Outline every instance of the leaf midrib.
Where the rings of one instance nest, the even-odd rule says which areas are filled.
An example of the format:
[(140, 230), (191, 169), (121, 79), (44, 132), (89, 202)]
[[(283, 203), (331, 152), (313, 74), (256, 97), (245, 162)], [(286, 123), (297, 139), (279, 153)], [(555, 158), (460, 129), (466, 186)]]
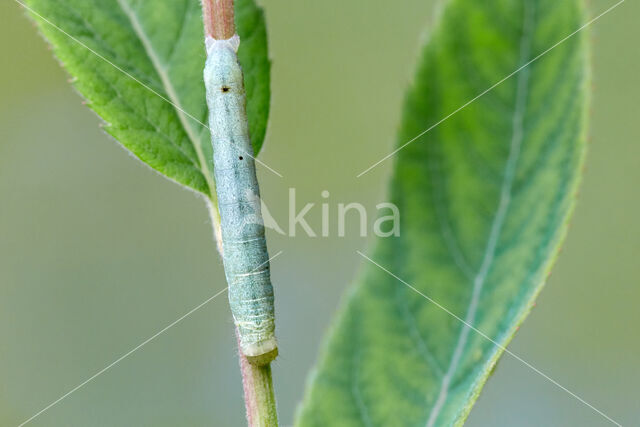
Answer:
[[(511, 192), (523, 137), (524, 137), (523, 120), (525, 112), (530, 71), (529, 67), (524, 67), (518, 76), (516, 91), (516, 99), (512, 121), (512, 134), (510, 148), (505, 168), (504, 177), (501, 188), (499, 204), (493, 220), (481, 265), (473, 280), (473, 288), (472, 295), (462, 327), (446, 373), (442, 379), (440, 391), (427, 421), (427, 427), (431, 427), (435, 424), (446, 401), (452, 379), (458, 367), (470, 330), (470, 325), (474, 324), (481, 292), (494, 259), (498, 241), (511, 199)], [(530, 55), (533, 23), (533, 14), (531, 2), (524, 2), (524, 21), (523, 32), (520, 42), (520, 65), (526, 64)]]
[(200, 168), (208, 185), (210, 194), (207, 196), (211, 197), (215, 187), (210, 171), (199, 141), (187, 119), (190, 118), (206, 128), (209, 127), (185, 111), (181, 106), (179, 97), (175, 89), (167, 72), (166, 67), (161, 61), (152, 44), (145, 32), (135, 12), (125, 0), (116, 0), (119, 6), (129, 21), (133, 30), (138, 37), (144, 48), (147, 55), (160, 79), (165, 92), (177, 115), (183, 129), (191, 141), (197, 156)]

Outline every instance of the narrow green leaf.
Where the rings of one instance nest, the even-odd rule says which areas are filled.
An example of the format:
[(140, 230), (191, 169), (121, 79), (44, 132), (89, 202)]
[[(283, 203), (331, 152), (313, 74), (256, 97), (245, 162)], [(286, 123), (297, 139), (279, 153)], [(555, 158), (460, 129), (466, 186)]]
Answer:
[[(303, 426), (350, 425), (461, 425), (509, 340), (532, 307), (566, 232), (568, 216), (572, 210), (585, 149), (585, 125), (588, 78), (586, 35), (579, 32), (397, 153), (391, 196), (401, 213), (400, 237), (380, 238), (369, 257), (380, 267), (367, 260), (364, 273), (347, 299), (310, 383), (297, 422)], [(404, 144), (580, 27), (584, 13), (579, 0), (495, 0), (489, 1), (453, 0), (448, 3), (439, 24), (423, 54), (415, 81), (407, 96), (398, 143)], [(496, 342), (489, 341), (416, 291), (421, 292)], [(414, 291), (392, 274), (414, 287)]]
[[(211, 146), (207, 122), (207, 111), (202, 73), (205, 60), (204, 39), (200, 0), (26, 0), (27, 5), (39, 15), (32, 14), (42, 33), (52, 45), (56, 56), (74, 78), (75, 86), (91, 108), (106, 122), (105, 130), (149, 166), (181, 184), (212, 197), (210, 190), (213, 181)], [(270, 72), (264, 16), (253, 0), (237, 0), (236, 5), (236, 20), (238, 32), (242, 40), (239, 57), (245, 73), (250, 127), (254, 149), (257, 155), (264, 140), (269, 110), (270, 88)]]

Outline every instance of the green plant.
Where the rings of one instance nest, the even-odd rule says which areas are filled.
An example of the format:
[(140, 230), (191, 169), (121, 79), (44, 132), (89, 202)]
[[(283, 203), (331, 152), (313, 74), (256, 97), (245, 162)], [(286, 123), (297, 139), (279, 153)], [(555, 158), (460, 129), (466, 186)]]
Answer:
[[(370, 255), (362, 254), (366, 267), (344, 303), (296, 418), (299, 425), (449, 425), (463, 422), (509, 340), (530, 309), (548, 273), (568, 226), (584, 157), (589, 74), (586, 35), (579, 30), (585, 17), (581, 0), (493, 1), (449, 0), (423, 54), (416, 77), (407, 96), (394, 162), (395, 170), (390, 189), (392, 200), (402, 211), (400, 235), (378, 239)], [(202, 20), (198, 1), (70, 0), (28, 0), (40, 28), (90, 106), (106, 123), (105, 130), (144, 162), (167, 177), (203, 195), (208, 204), (217, 236), (219, 220), (213, 181), (212, 151), (206, 121), (207, 111), (202, 73), (204, 65)], [(244, 70), (250, 133), (256, 156), (264, 139), (269, 109), (269, 65), (264, 16), (252, 0), (236, 1), (236, 27), (241, 39), (239, 58)], [(249, 399), (267, 400), (252, 418), (256, 425), (276, 423), (269, 367), (257, 367), (243, 359)]]

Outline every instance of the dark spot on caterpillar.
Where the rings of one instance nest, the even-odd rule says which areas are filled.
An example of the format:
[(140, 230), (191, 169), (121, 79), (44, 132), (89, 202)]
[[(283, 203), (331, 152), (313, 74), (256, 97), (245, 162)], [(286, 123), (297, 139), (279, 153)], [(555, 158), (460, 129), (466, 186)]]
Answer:
[(243, 160), (243, 156), (239, 156), (239, 160)]
[(221, 92), (227, 93), (225, 92), (229, 92), (230, 88), (231, 87), (226, 86), (222, 86), (221, 90), (223, 91)]

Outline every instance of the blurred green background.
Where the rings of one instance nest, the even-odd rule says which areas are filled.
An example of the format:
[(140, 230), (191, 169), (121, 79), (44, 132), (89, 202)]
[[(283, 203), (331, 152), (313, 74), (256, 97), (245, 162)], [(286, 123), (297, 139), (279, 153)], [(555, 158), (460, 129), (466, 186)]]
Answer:
[[(227, 285), (202, 201), (143, 166), (99, 130), (98, 121), (67, 83), (67, 78), (15, 1), (0, 2), (0, 37), (4, 62), (0, 73), (0, 425), (14, 427)], [(579, 203), (565, 247), (552, 276), (535, 309), (510, 346), (511, 350), (624, 425), (640, 425), (640, 332), (640, 220), (640, 124), (638, 118), (640, 59), (638, 47), (640, 4), (630, 0), (591, 26), (594, 75), (590, 151)], [(436, 12), (435, 1), (330, 0), (318, 1), (265, 0), (273, 64), (273, 97), (271, 121), (262, 160), (285, 176), (281, 179), (264, 169), (259, 170), (264, 199), (275, 219), (286, 227), (288, 187), (296, 187), (298, 203), (322, 203), (321, 191), (330, 191), (329, 203), (360, 201), (373, 216), (375, 203), (384, 200), (384, 184), (390, 172), (390, 161), (358, 180), (354, 175), (391, 151), (403, 93), (412, 74), (415, 57)], [(33, 426), (235, 426), (244, 424), (242, 395), (230, 315), (225, 294), (216, 299), (34, 420)], [(363, 260), (354, 252), (368, 245), (352, 226), (345, 238), (286, 237), (269, 232), (270, 252), (285, 251), (273, 263), (281, 354), (273, 369), (282, 425), (290, 425), (309, 370), (340, 297)], [(470, 416), (469, 426), (591, 426), (608, 425), (602, 417), (511, 357), (505, 355)], [(590, 9), (594, 15), (614, 4), (613, 0), (591, 0)], [(319, 230), (320, 209), (316, 206), (309, 220)]]

